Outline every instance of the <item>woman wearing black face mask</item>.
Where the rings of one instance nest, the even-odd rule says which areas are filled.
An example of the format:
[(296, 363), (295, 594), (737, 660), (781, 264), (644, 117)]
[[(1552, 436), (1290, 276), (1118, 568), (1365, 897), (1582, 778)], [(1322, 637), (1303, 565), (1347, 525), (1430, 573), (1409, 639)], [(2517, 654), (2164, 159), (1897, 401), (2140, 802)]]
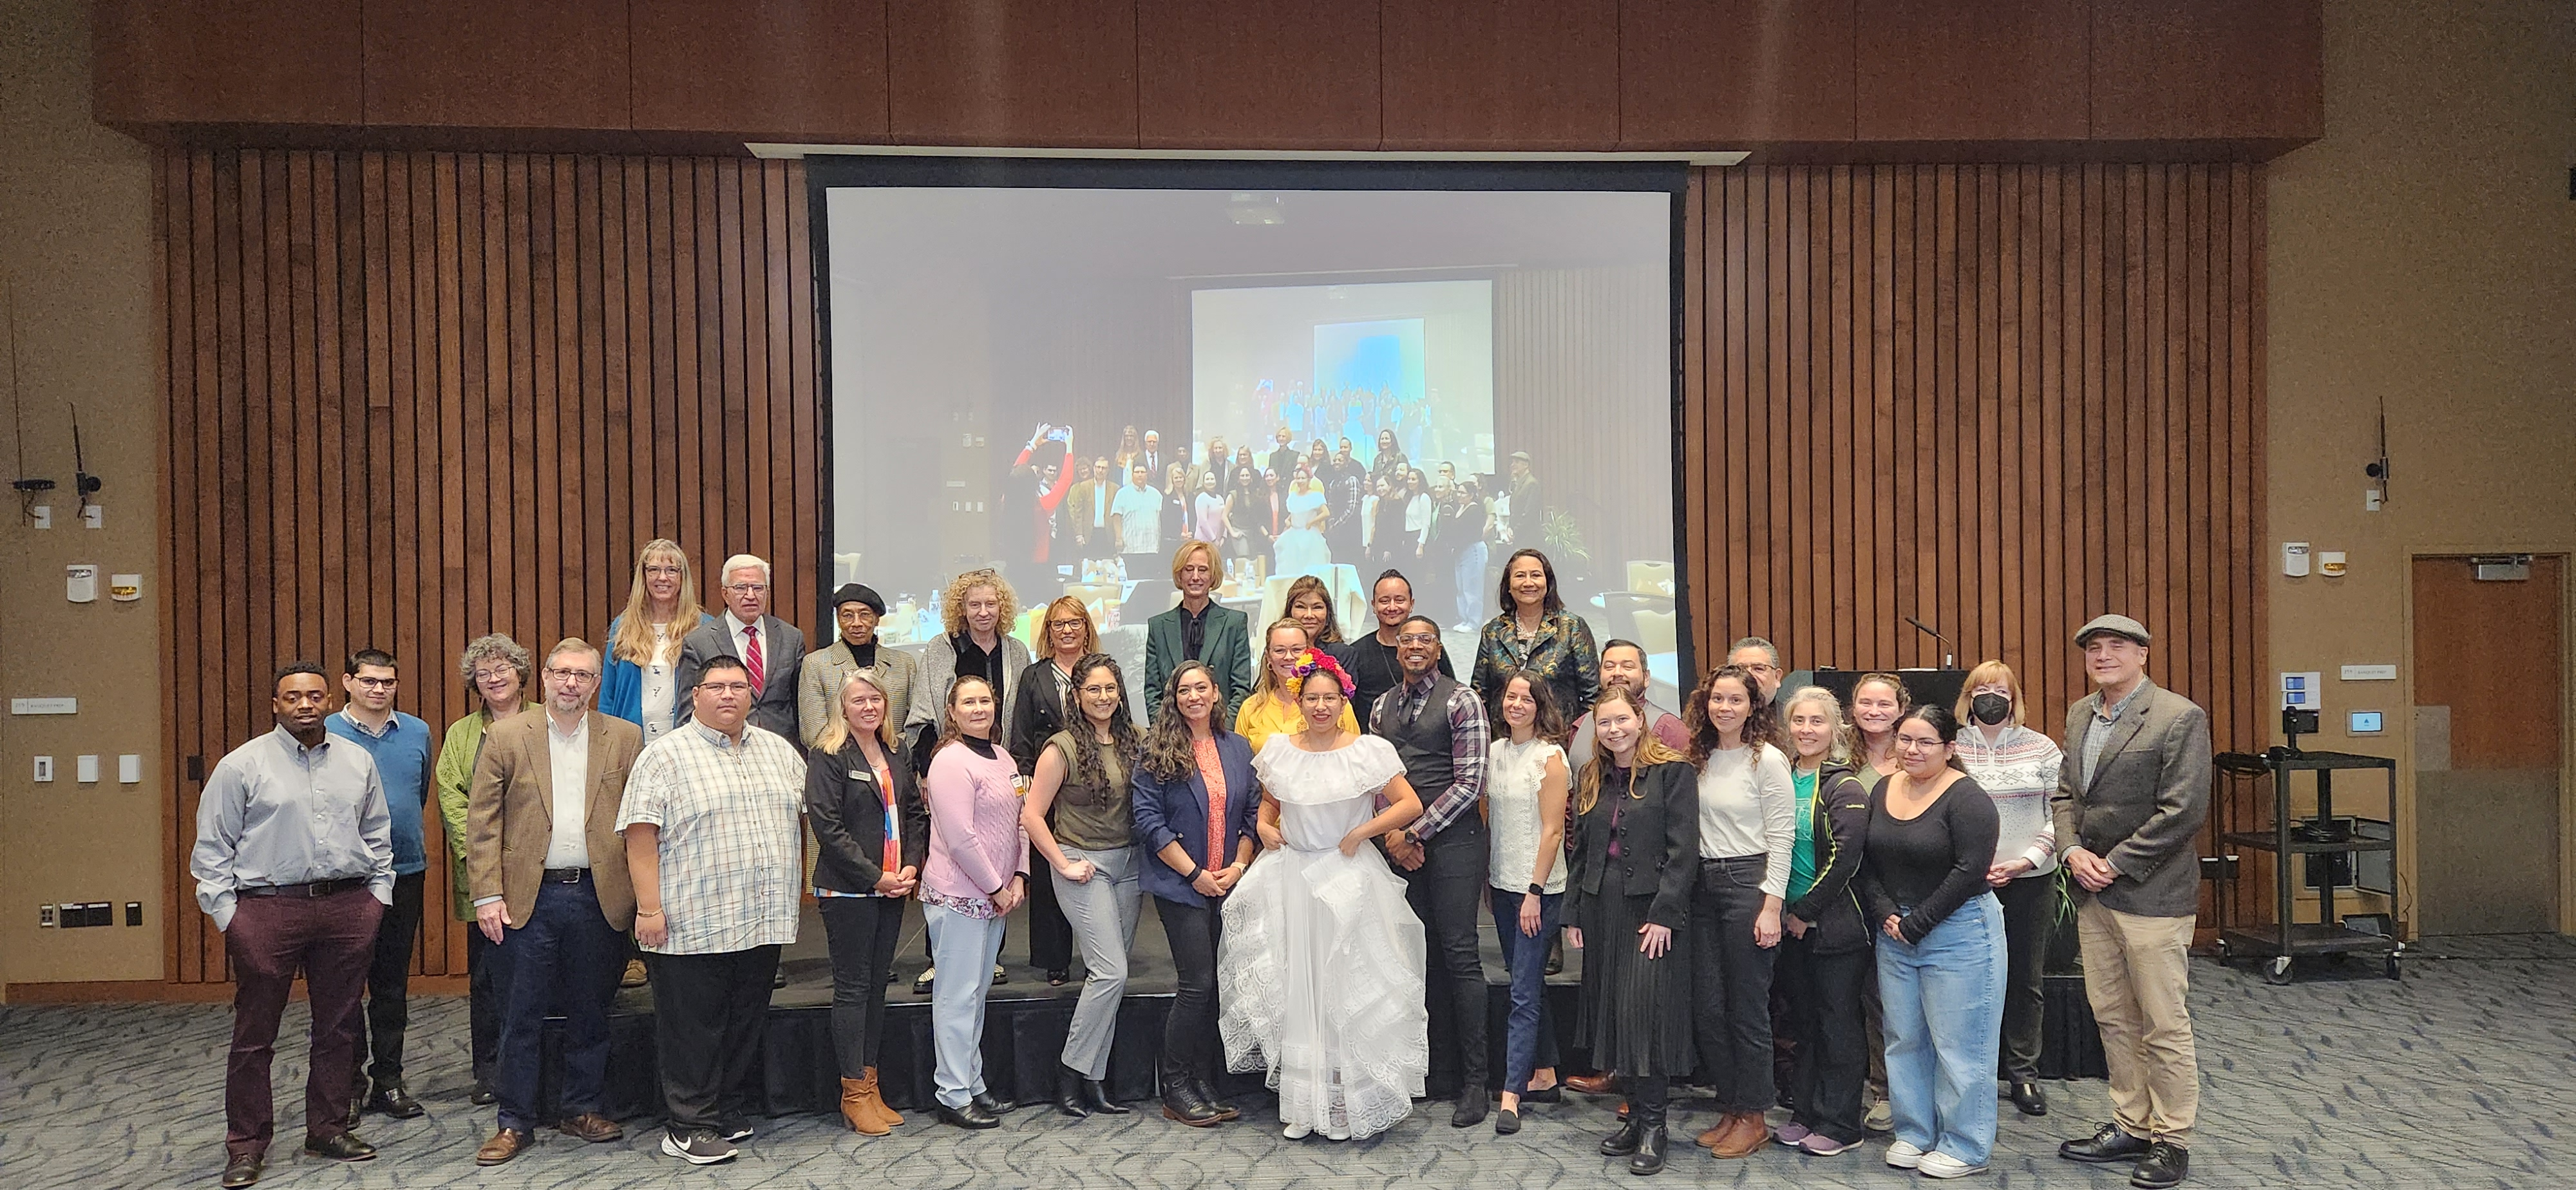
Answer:
[(2000, 1054), (2017, 1109), (2030, 1116), (2046, 1115), (2046, 1101), (2037, 1083), (2036, 1064), (2041, 1049), (2042, 970), (2048, 935), (2054, 923), (2050, 876), (2057, 862), (2050, 798), (2057, 785), (2064, 754), (2047, 734), (2023, 726), (2026, 706), (2015, 673), (2001, 661), (1989, 659), (1968, 673), (1955, 712), (1966, 727), (1958, 735), (1955, 755), (1994, 803), (2000, 826), (1997, 850), (1987, 881), (2003, 907), (2007, 945), (2007, 983)]

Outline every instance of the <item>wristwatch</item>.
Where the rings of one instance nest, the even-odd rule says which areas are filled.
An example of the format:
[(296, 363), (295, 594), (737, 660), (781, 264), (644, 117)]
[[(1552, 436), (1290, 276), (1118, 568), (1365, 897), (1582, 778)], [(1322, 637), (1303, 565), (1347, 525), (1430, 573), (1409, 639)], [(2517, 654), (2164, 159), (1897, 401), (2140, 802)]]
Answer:
[(1545, 894), (1544, 886), (1536, 881), (1528, 885), (1527, 890), (1528, 895), (1538, 896)]

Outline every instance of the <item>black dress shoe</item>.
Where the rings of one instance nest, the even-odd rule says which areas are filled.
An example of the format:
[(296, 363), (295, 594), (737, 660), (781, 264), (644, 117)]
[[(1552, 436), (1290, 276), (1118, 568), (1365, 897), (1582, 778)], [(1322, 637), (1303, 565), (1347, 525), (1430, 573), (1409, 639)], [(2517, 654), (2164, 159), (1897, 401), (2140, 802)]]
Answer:
[(997, 1115), (984, 1109), (977, 1101), (970, 1100), (968, 1104), (956, 1109), (941, 1103), (936, 1108), (936, 1116), (939, 1122), (970, 1130), (980, 1130), (996, 1128), (1001, 1124)]
[(1084, 1102), (1091, 1112), (1098, 1114), (1118, 1115), (1132, 1114), (1132, 1110), (1112, 1101), (1102, 1080), (1084, 1079), (1082, 1085)]
[(1618, 1130), (1602, 1140), (1598, 1147), (1600, 1153), (1606, 1156), (1628, 1156), (1638, 1151), (1644, 1129), (1642, 1122), (1633, 1115), (1626, 1119)]
[(1629, 1172), (1638, 1175), (1651, 1175), (1661, 1172), (1665, 1166), (1668, 1142), (1667, 1127), (1660, 1123), (1647, 1125), (1641, 1130), (1637, 1146), (1628, 1163)]
[(2061, 1143), (2059, 1154), (2062, 1158), (2089, 1164), (2105, 1164), (2139, 1160), (2146, 1156), (2152, 1146), (2148, 1140), (2130, 1135), (2115, 1124), (2104, 1124), (2089, 1138)]
[(254, 1184), (263, 1173), (263, 1159), (257, 1155), (244, 1154), (231, 1157), (222, 1174), (221, 1185), (229, 1190), (234, 1190)]
[(2011, 1086), (2011, 1099), (2019, 1111), (2026, 1116), (2038, 1117), (2045, 1116), (2048, 1111), (2047, 1101), (2044, 1094), (2036, 1081), (2031, 1079), (2015, 1079)]
[(1520, 1130), (1520, 1119), (1518, 1111), (1513, 1108), (1501, 1108), (1495, 1115), (1494, 1131), (1498, 1135), (1514, 1135)]
[(477, 1080), (469, 1094), (469, 1103), (476, 1106), (488, 1106), (497, 1102), (497, 1094), (488, 1082)]
[(382, 1114), (395, 1119), (415, 1119), (425, 1114), (425, 1109), (398, 1083), (388, 1085), (378, 1084), (365, 1102), (365, 1110)]
[(1223, 1121), (1196, 1088), (1194, 1081), (1184, 1077), (1166, 1077), (1163, 1095), (1163, 1114), (1165, 1118), (1188, 1126), (1202, 1128), (1215, 1126)]
[(336, 1161), (353, 1162), (372, 1160), (378, 1155), (375, 1147), (350, 1133), (343, 1133), (325, 1137), (307, 1137), (302, 1147), (306, 1153)]
[(361, 1125), (366, 1101), (361, 1097), (350, 1102), (348, 1110), (343, 1120), (344, 1129), (353, 1131)]
[(1014, 1102), (1001, 1099), (987, 1092), (976, 1093), (970, 1101), (972, 1105), (985, 1112), (997, 1117), (1015, 1110), (1018, 1104)]
[(2188, 1174), (2188, 1151), (2185, 1147), (2168, 1142), (2158, 1141), (2149, 1145), (2146, 1155), (2133, 1170), (2130, 1184), (2143, 1190), (2162, 1190), (2179, 1185)]
[(1055, 1095), (1053, 1101), (1055, 1107), (1063, 1115), (1077, 1119), (1089, 1118), (1090, 1112), (1084, 1098), (1082, 1085), (1084, 1080), (1079, 1072), (1060, 1065)]
[(1489, 1112), (1488, 1097), (1482, 1089), (1470, 1089), (1461, 1092), (1453, 1112), (1451, 1123), (1452, 1128), (1468, 1128), (1484, 1122)]
[(1220, 1096), (1211, 1083), (1203, 1079), (1195, 1079), (1194, 1083), (1199, 1096), (1215, 1114), (1218, 1121), (1231, 1121), (1239, 1118), (1240, 1114), (1238, 1108)]

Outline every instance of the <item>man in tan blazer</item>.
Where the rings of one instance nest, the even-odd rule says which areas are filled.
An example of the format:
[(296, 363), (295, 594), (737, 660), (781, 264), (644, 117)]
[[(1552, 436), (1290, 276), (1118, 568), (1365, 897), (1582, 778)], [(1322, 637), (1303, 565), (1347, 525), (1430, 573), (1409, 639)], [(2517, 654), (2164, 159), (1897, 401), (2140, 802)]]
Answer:
[(607, 1012), (627, 960), (635, 904), (617, 819), (628, 772), (642, 746), (640, 728), (591, 709), (601, 676), (601, 653), (581, 639), (565, 639), (549, 651), (540, 678), (545, 713), (519, 715), (493, 725), (485, 736), (469, 792), (467, 867), (479, 930), (502, 950), (511, 970), (495, 1082), (499, 1105), (499, 1128), (475, 1155), (479, 1165), (501, 1165), (531, 1145), (536, 1124), (541, 1038), (548, 1007), (559, 1007), (568, 1020), (558, 1130), (594, 1144), (617, 1141), (623, 1130), (602, 1112), (608, 1043)]
[(870, 586), (848, 582), (834, 591), (832, 602), (839, 635), (833, 643), (807, 656), (799, 666), (797, 707), (800, 744), (810, 747), (826, 725), (843, 714), (838, 704), (842, 684), (852, 672), (869, 669), (888, 700), (887, 722), (901, 724), (907, 720), (917, 664), (913, 656), (898, 649), (879, 646), (875, 630), (886, 611), (883, 600)]
[(2064, 866), (2077, 885), (2077, 922), (2088, 996), (2104, 1047), (2114, 1119), (2090, 1137), (2063, 1143), (2061, 1157), (2090, 1164), (2134, 1163), (2130, 1185), (2146, 1190), (2165, 1190), (2185, 1180), (2198, 1094), (2195, 1047), (2186, 1001), (2188, 961), (2200, 881), (2195, 839), (2206, 817), (2213, 766), (2211, 727), (2201, 706), (2146, 679), (2145, 668), (2152, 637), (2145, 625), (2125, 615), (2107, 614), (2090, 621), (2074, 636), (2097, 691), (2069, 706), (2059, 787), (2052, 798), (2055, 838)]

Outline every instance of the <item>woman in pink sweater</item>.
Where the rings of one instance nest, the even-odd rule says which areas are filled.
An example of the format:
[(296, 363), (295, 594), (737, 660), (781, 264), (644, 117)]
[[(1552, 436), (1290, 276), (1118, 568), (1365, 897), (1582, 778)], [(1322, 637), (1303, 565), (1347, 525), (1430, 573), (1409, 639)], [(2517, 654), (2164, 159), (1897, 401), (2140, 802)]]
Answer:
[(924, 784), (932, 826), (920, 893), (934, 964), (942, 972), (934, 986), (932, 1006), (937, 1114), (942, 1122), (969, 1129), (993, 1128), (1011, 1106), (986, 1092), (980, 1050), (986, 996), (1003, 937), (1005, 916), (1025, 899), (1028, 841), (1020, 823), (1020, 780), (1013, 757), (992, 740), (998, 713), (996, 690), (980, 675), (959, 676), (948, 691), (941, 737)]

